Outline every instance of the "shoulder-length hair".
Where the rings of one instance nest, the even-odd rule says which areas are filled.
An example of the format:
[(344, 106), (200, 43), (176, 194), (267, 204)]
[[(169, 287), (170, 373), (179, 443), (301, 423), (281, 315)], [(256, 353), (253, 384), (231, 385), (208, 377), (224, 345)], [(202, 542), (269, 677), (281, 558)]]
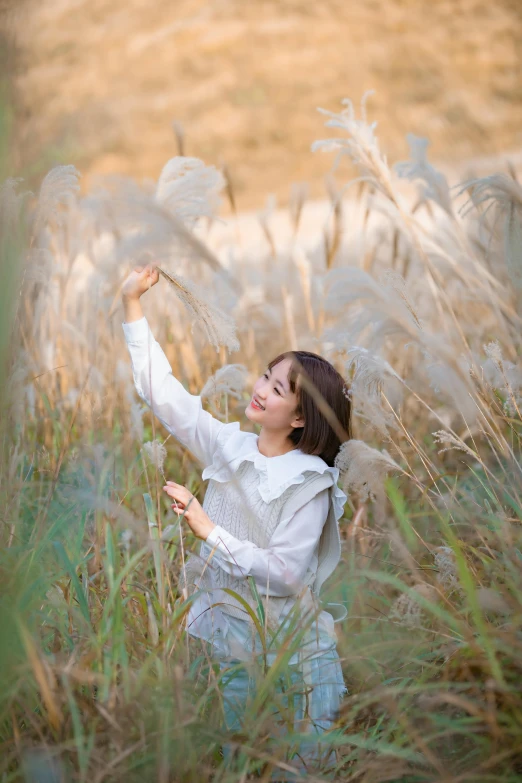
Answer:
[(330, 362), (315, 353), (304, 351), (288, 351), (279, 355), (267, 365), (270, 369), (287, 358), (292, 362), (288, 378), (291, 390), (297, 395), (297, 415), (304, 417), (304, 427), (293, 429), (289, 437), (295, 446), (305, 453), (320, 456), (329, 466), (333, 466), (335, 458), (339, 450), (341, 443), (351, 438), (351, 404), (348, 395), (348, 388), (343, 378)]

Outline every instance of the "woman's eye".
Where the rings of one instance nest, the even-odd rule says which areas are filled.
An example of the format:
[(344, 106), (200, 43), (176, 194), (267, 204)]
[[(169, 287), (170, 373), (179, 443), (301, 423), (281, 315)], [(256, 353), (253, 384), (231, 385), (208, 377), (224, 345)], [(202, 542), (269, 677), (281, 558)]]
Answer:
[(266, 373), (264, 373), (263, 377), (267, 379), (268, 381), (268, 374)]
[(281, 395), (281, 391), (280, 393), (279, 389), (275, 388), (274, 390), (280, 397)]

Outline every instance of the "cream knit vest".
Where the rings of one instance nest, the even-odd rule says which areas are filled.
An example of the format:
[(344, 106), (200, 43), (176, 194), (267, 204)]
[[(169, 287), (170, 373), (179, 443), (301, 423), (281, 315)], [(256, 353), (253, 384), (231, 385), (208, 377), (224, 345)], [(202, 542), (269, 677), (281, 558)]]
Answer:
[[(262, 548), (266, 548), (279, 522), (300, 507), (297, 492), (304, 503), (322, 489), (331, 486), (333, 481), (329, 474), (321, 475), (311, 471), (304, 473), (305, 479), (304, 483), (291, 485), (280, 496), (269, 503), (265, 503), (258, 492), (259, 474), (252, 462), (246, 461), (241, 464), (231, 480), (223, 483), (210, 479), (204, 501), (203, 507), (211, 520), (240, 540), (248, 540)], [(258, 605), (247, 580), (233, 577), (217, 566), (212, 564), (211, 547), (203, 541), (199, 555), (194, 554), (189, 557), (186, 563), (187, 589), (190, 594), (198, 589), (212, 590), (211, 599), (220, 605), (220, 609), (230, 615), (251, 622), (249, 614), (235, 597), (227, 593), (220, 593), (221, 589), (228, 588), (240, 595), (258, 616)], [(263, 603), (269, 627), (276, 628), (283, 608), (289, 601), (289, 597), (262, 596), (262, 588), (257, 589)]]

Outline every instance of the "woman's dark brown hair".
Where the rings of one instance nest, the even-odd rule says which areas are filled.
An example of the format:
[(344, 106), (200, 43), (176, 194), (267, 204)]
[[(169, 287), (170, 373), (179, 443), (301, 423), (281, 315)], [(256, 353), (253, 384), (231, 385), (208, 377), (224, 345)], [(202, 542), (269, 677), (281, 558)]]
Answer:
[(347, 387), (344, 380), (331, 363), (319, 355), (305, 351), (288, 351), (276, 357), (267, 365), (270, 369), (287, 358), (292, 362), (288, 380), (292, 391), (297, 394), (297, 415), (304, 417), (304, 426), (293, 430), (289, 437), (295, 446), (305, 453), (320, 456), (329, 466), (333, 466), (340, 444), (351, 437), (351, 404), (347, 394)]

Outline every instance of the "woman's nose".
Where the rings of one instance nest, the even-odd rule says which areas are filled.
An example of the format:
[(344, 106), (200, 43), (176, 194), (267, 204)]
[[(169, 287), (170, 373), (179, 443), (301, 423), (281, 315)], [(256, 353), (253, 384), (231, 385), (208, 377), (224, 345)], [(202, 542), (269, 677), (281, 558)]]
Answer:
[(266, 398), (266, 382), (262, 381), (255, 385), (254, 392), (258, 397), (264, 399)]

